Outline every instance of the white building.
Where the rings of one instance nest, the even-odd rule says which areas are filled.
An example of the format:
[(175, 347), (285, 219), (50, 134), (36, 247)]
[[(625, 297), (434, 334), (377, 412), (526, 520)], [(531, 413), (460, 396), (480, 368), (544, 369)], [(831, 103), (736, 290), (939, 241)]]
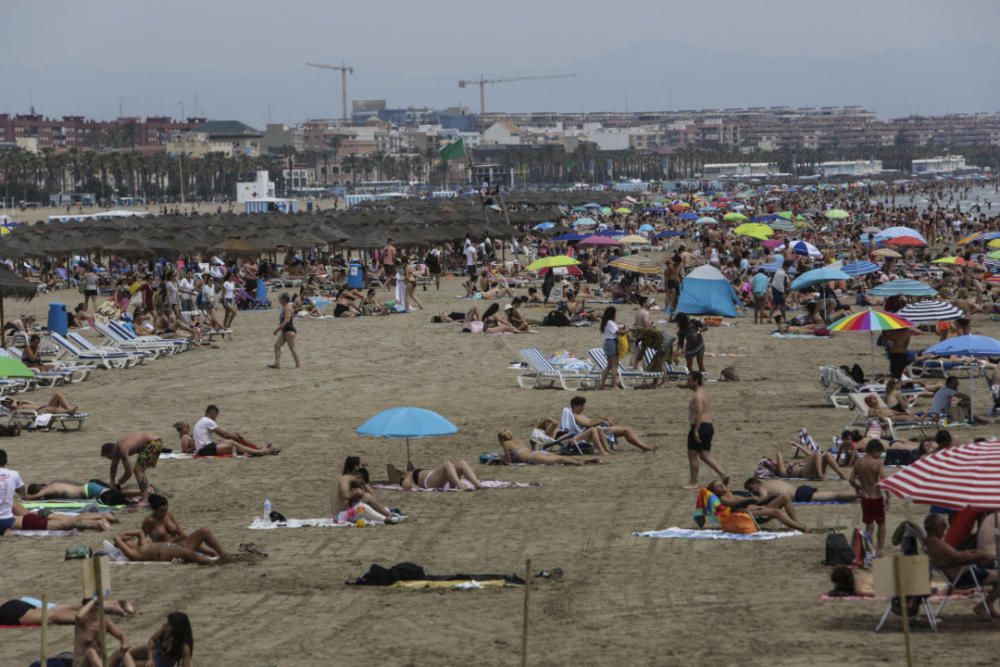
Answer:
[(269, 180), (269, 174), (266, 170), (256, 171), (255, 181), (249, 182), (237, 182), (236, 195), (237, 204), (263, 199), (271, 199), (275, 197), (275, 183)]
[(482, 144), (505, 145), (520, 145), (522, 141), (523, 130), (504, 118), (503, 119), (496, 122), (488, 128), (482, 134)]
[(719, 163), (703, 165), (702, 178), (706, 179), (719, 178), (754, 178), (774, 176), (780, 173), (777, 163)]
[(857, 160), (853, 161), (829, 161), (818, 164), (817, 173), (821, 176), (825, 177), (838, 176), (863, 176), (878, 175), (883, 171), (882, 166), (882, 161), (878, 160)]
[(912, 175), (923, 175), (953, 173), (953, 172), (964, 171), (969, 169), (963, 156), (956, 156), (948, 155), (946, 156), (924, 159), (914, 159), (911, 165)]

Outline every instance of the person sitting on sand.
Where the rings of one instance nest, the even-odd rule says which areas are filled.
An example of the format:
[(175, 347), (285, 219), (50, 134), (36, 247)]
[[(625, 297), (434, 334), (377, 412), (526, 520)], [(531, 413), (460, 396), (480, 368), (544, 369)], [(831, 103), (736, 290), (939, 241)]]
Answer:
[(311, 301), (304, 287), (302, 287), (294, 297), (292, 303), (292, 308), (296, 315), (304, 312), (306, 316), (313, 317), (321, 317), (322, 313)]
[[(347, 456), (344, 462), (341, 474), (335, 483), (336, 487), (335, 491), (337, 496), (336, 502), (339, 507), (344, 505), (342, 500), (352, 496), (351, 489), (352, 482), (359, 481), (362, 494), (359, 501), (370, 507), (383, 516), (390, 516), (397, 515), (405, 517), (401, 512), (390, 508), (379, 502), (375, 497), (366, 465), (359, 456)], [(390, 478), (394, 469), (391, 465), (387, 465)]]
[[(42, 604), (40, 599), (31, 597), (0, 599), (0, 626), (27, 626), (40, 625), (42, 620)], [(47, 623), (55, 625), (75, 625), (77, 613), (85, 604), (71, 603), (48, 603)], [(104, 604), (105, 614), (121, 617), (135, 615), (135, 606), (126, 599), (115, 601), (105, 600)]]
[(57, 392), (45, 403), (37, 403), (26, 400), (17, 400), (9, 396), (3, 397), (2, 402), (3, 406), (10, 410), (21, 410), (34, 411), (40, 414), (67, 415), (72, 415), (77, 414), (80, 410), (78, 405), (74, 405), (69, 403), (61, 392)]
[(857, 494), (853, 491), (819, 491), (816, 487), (808, 485), (793, 485), (777, 479), (760, 479), (756, 477), (750, 477), (744, 484), (744, 489), (759, 501), (775, 495), (786, 495), (796, 503), (821, 502), (853, 502), (857, 500)]
[(826, 479), (827, 468), (831, 469), (843, 480), (847, 479), (838, 466), (836, 461), (832, 454), (809, 449), (794, 440), (788, 442), (806, 457), (802, 460), (794, 460), (790, 462), (786, 462), (780, 450), (776, 451), (776, 459), (768, 466), (775, 477), (782, 478), (796, 478), (814, 480)]
[(512, 288), (503, 286), (497, 286), (482, 292), (481, 291), (482, 299), (487, 300), (493, 300), (503, 298), (514, 298), (515, 294)]
[(200, 553), (196, 550), (184, 547), (174, 543), (152, 541), (142, 530), (135, 530), (124, 532), (114, 536), (114, 544), (128, 560), (135, 562), (170, 562), (176, 560), (185, 563), (196, 563), (200, 565), (210, 565), (223, 560)]
[[(262, 456), (279, 454), (281, 450), (269, 444), (264, 447), (257, 447), (249, 446), (239, 434), (220, 429), (216, 421), (220, 413), (219, 409), (215, 404), (211, 404), (206, 407), (205, 415), (197, 421), (192, 431), (192, 437), (197, 456), (229, 456), (235, 453), (248, 456)], [(183, 428), (178, 429), (178, 425), (186, 427), (186, 423), (177, 422), (174, 426), (180, 434)], [(184, 446), (182, 434), (182, 448)]]
[[(972, 573), (975, 572), (975, 578), (987, 593), (986, 598), (974, 608), (974, 612), (984, 620), (989, 620), (991, 614), (995, 617), (1000, 615), (994, 604), (1000, 595), (1000, 588), (996, 587), (998, 572), (987, 568), (993, 561), (988, 553), (977, 550), (959, 550), (950, 545), (945, 538), (949, 523), (943, 514), (931, 513), (924, 518), (924, 529), (926, 533), (926, 550), (931, 563), (945, 574), (953, 584), (953, 588), (964, 589), (973, 587), (974, 583)], [(971, 566), (962, 576), (958, 577), (959, 572), (965, 566)]]
[(361, 314), (361, 309), (357, 306), (364, 301), (364, 297), (359, 290), (346, 288), (342, 288), (335, 296), (334, 301), (334, 309), (333, 314), (335, 318), (352, 318)]
[(363, 500), (367, 494), (364, 481), (356, 476), (347, 476), (346, 484), (342, 485), (339, 480), (332, 485), (331, 498), (331, 516), (337, 524), (348, 523), (361, 519), (374, 524), (395, 524), (400, 522), (404, 519), (399, 515), (391, 513), (381, 513)]
[(780, 313), (775, 313), (773, 319), (778, 328), (775, 333), (786, 334), (802, 334), (806, 335), (815, 334), (818, 325), (812, 324), (792, 325), (787, 323)]
[(596, 418), (590, 418), (583, 414), (583, 410), (586, 404), (586, 398), (577, 396), (571, 399), (569, 408), (564, 408), (562, 427), (569, 432), (573, 432), (574, 427), (580, 431), (592, 428), (600, 428), (605, 435), (610, 435), (616, 438), (623, 438), (632, 445), (645, 452), (655, 451), (656, 447), (648, 444), (643, 441), (632, 427), (616, 425), (608, 417)]
[(360, 306), (361, 314), (369, 316), (379, 316), (388, 314), (388, 312), (381, 303), (378, 302), (376, 290), (369, 288)]
[[(478, 490), (482, 488), (480, 481), (466, 461), (460, 460), (456, 461), (446, 461), (439, 467), (432, 470), (417, 468), (409, 472), (394, 467), (390, 472), (389, 482), (399, 484), (404, 490), (427, 489), (443, 489), (447, 486), (459, 491)], [(463, 480), (468, 481), (474, 489), (468, 489)]]
[(499, 315), (499, 304), (493, 302), (482, 315), (483, 329), (483, 333), (491, 334), (508, 333), (523, 333), (516, 329)]
[(120, 490), (112, 490), (109, 485), (97, 480), (91, 480), (85, 483), (58, 481), (42, 484), (29, 484), (24, 499), (30, 501), (60, 499), (77, 499), (94, 500), (106, 506), (118, 506), (125, 505), (128, 499), (136, 499), (140, 494), (139, 490), (132, 488)]
[(169, 509), (168, 498), (153, 493), (149, 498), (151, 513), (143, 522), (141, 526), (142, 531), (154, 542), (170, 543), (211, 556), (221, 557), (231, 555), (222, 546), (211, 530), (202, 527), (189, 535), (184, 531), (175, 517)]
[(498, 441), (502, 448), (501, 457), (505, 464), (519, 463), (545, 465), (564, 464), (577, 466), (599, 462), (598, 457), (574, 456), (559, 455), (544, 451), (534, 451), (522, 440), (515, 437), (510, 429), (503, 429), (498, 434)]
[(740, 498), (734, 495), (721, 480), (714, 480), (705, 487), (712, 493), (717, 496), (722, 504), (735, 511), (742, 511), (748, 513), (756, 519), (776, 519), (786, 527), (803, 532), (810, 532), (807, 528), (797, 520), (794, 507), (791, 498), (780, 494), (770, 496), (764, 501), (753, 498)]
[(193, 647), (193, 633), (189, 617), (185, 613), (175, 612), (167, 615), (166, 620), (144, 645), (133, 647), (124, 652), (118, 651), (108, 657), (110, 667), (127, 667), (125, 660), (133, 660), (132, 664), (159, 667), (192, 667)]
[(518, 309), (518, 306), (520, 302), (519, 298), (515, 298), (512, 302), (504, 307), (505, 314), (507, 318), (508, 323), (516, 330), (523, 333), (528, 333), (530, 328), (528, 323)]

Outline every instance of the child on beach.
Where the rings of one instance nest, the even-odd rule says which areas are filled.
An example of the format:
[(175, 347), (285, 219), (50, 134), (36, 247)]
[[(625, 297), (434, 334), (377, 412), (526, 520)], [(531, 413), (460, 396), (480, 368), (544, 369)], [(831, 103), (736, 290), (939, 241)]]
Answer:
[(866, 444), (865, 455), (856, 459), (849, 481), (857, 491), (860, 498), (863, 522), (869, 535), (873, 532), (873, 525), (877, 524), (877, 556), (882, 556), (885, 539), (885, 518), (889, 503), (888, 493), (878, 487), (878, 483), (884, 475), (882, 456), (885, 448), (879, 439), (872, 439)]

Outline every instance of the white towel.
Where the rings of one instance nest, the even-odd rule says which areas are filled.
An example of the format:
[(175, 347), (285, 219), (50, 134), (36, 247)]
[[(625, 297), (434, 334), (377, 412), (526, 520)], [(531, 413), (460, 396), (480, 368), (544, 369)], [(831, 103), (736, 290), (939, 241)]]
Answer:
[(731, 533), (720, 530), (706, 530), (684, 529), (677, 527), (657, 531), (641, 531), (632, 532), (633, 536), (656, 538), (705, 539), (716, 540), (755, 541), (770, 540), (801, 535), (799, 531), (784, 531), (780, 532), (770, 531), (761, 531), (750, 534)]
[(32, 428), (35, 429), (47, 429), (51, 424), (54, 416), (51, 414), (45, 413), (47, 414), (38, 414), (35, 418)]
[(337, 523), (328, 518), (300, 519), (289, 519), (285, 522), (278, 523), (263, 519), (260, 517), (255, 517), (248, 528), (254, 530), (269, 530), (283, 528), (317, 527), (328, 528), (338, 528), (354, 526), (354, 523)]
[(78, 535), (81, 531), (74, 529), (72, 530), (32, 530), (28, 531), (22, 530), (9, 530), (3, 535), (13, 537), (58, 537)]

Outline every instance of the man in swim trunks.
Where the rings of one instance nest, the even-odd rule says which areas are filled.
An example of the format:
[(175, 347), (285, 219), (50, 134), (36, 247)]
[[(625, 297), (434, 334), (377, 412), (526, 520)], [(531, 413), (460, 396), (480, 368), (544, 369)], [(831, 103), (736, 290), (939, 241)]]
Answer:
[(141, 527), (143, 532), (154, 542), (170, 543), (211, 556), (227, 556), (231, 553), (224, 549), (210, 529), (200, 528), (189, 535), (182, 528), (176, 518), (169, 509), (167, 498), (156, 494), (150, 494), (149, 503), (152, 512), (143, 522)]
[(215, 404), (211, 404), (206, 407), (205, 415), (195, 423), (192, 434), (196, 454), (203, 456), (229, 456), (235, 452), (248, 456), (260, 456), (274, 454), (278, 454), (280, 450), (269, 445), (261, 448), (247, 446), (239, 434), (220, 429), (216, 421), (220, 413), (219, 409)]
[(777, 479), (769, 479), (763, 480), (752, 476), (745, 482), (744, 487), (755, 499), (762, 500), (770, 496), (781, 495), (788, 497), (795, 503), (820, 502), (854, 502), (857, 498), (855, 491), (820, 491), (809, 485), (800, 485), (796, 486)]
[(693, 391), (689, 404), (689, 432), (687, 438), (687, 452), (690, 472), (689, 485), (682, 488), (691, 489), (698, 488), (699, 461), (705, 462), (722, 480), (724, 485), (728, 483), (729, 476), (719, 465), (711, 454), (711, 448), (714, 437), (714, 432), (708, 394), (703, 385), (703, 374), (697, 371), (691, 371), (688, 376), (687, 383), (687, 388)]
[(20, 502), (15, 500), (13, 509), (14, 519), (12, 530), (28, 531), (67, 530), (96, 530), (101, 531), (110, 530), (112, 522), (117, 522), (115, 515), (110, 513), (85, 513), (74, 515), (57, 514), (36, 512), (29, 512)]
[[(163, 447), (162, 439), (153, 432), (132, 432), (122, 437), (116, 442), (102, 445), (101, 456), (111, 461), (109, 476), (112, 489), (120, 491), (123, 484), (134, 474), (141, 493), (140, 503), (144, 505), (148, 502), (149, 484), (146, 471), (156, 466)], [(123, 465), (124, 471), (121, 479), (116, 479), (119, 464)], [(134, 454), (136, 458), (134, 467), (130, 459)]]
[(753, 498), (741, 498), (732, 493), (722, 481), (714, 480), (706, 486), (709, 491), (717, 496), (722, 504), (736, 511), (743, 511), (749, 513), (756, 519), (776, 519), (788, 528), (809, 533), (809, 529), (798, 521), (791, 499), (783, 495), (770, 496), (763, 501)]

